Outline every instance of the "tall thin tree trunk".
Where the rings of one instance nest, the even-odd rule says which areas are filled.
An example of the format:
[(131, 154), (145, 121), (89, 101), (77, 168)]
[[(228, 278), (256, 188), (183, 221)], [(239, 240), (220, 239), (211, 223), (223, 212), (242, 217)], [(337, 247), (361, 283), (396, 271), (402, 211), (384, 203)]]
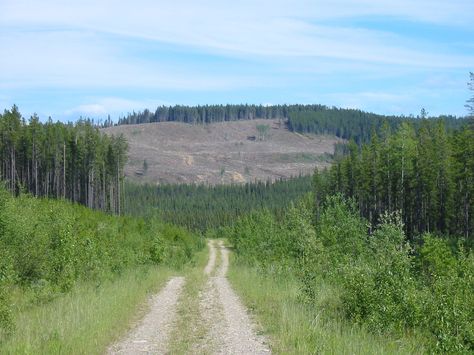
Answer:
[(117, 164), (117, 204), (118, 208), (117, 210), (119, 216), (121, 213), (121, 207), (120, 202), (121, 198), (120, 187), (120, 162), (118, 157)]
[(63, 142), (63, 198), (66, 198), (66, 149), (65, 142)]

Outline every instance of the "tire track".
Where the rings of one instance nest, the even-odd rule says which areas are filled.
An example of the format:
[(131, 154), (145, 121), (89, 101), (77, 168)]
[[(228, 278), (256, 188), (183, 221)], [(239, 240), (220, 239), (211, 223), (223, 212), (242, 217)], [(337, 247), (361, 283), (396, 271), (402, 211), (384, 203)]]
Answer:
[[(200, 304), (202, 318), (209, 328), (207, 336), (202, 343), (204, 346), (198, 346), (196, 350), (200, 349), (206, 353), (223, 354), (269, 354), (270, 350), (264, 337), (256, 333), (254, 325), (247, 311), (234, 291), (226, 277), (229, 264), (229, 250), (224, 246), (222, 241), (218, 241), (218, 248), (221, 255), (221, 263), (217, 271), (216, 276), (210, 276), (206, 286)], [(209, 244), (210, 250), (210, 255), (215, 254), (215, 243), (211, 241)]]
[(176, 306), (182, 290), (185, 281), (184, 277), (173, 277), (168, 282), (165, 287), (150, 300), (150, 310), (134, 329), (132, 329), (126, 337), (110, 347), (107, 352), (109, 354), (167, 354), (168, 337), (176, 316)]

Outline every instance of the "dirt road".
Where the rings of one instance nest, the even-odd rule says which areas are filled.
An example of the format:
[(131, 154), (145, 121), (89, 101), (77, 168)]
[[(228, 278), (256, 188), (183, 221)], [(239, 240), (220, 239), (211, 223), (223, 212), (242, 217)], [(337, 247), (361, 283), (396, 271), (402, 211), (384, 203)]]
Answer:
[[(270, 351), (265, 338), (257, 334), (254, 325), (245, 308), (238, 297), (233, 290), (226, 276), (227, 271), (229, 264), (229, 251), (224, 246), (221, 240), (218, 244), (221, 256), (221, 263), (216, 276), (210, 278), (210, 287), (214, 288), (213, 295), (218, 297), (212, 302), (220, 304), (222, 312), (217, 316), (221, 318), (213, 324), (221, 326), (215, 328), (215, 332), (210, 340), (217, 345), (215, 348), (217, 354), (269, 354)], [(211, 244), (211, 249), (215, 246)]]
[(174, 321), (176, 317), (176, 306), (183, 286), (185, 281), (183, 277), (172, 277), (161, 291), (150, 300), (150, 310), (136, 327), (122, 340), (108, 349), (108, 354), (165, 354), (167, 350), (168, 337)]
[[(197, 326), (205, 329), (204, 336), (194, 341), (188, 349), (187, 353), (194, 354), (270, 354), (270, 350), (267, 340), (256, 332), (256, 328), (243, 304), (233, 290), (226, 276), (229, 264), (229, 251), (221, 241), (210, 240), (208, 244), (209, 252), (209, 259), (204, 271), (205, 277), (199, 295), (199, 302), (195, 305), (199, 314)], [(154, 297), (150, 307), (150, 311), (138, 325), (123, 340), (109, 348), (109, 354), (170, 354), (168, 344), (174, 339), (169, 339), (169, 334), (179, 334), (180, 330), (169, 331), (178, 324), (176, 311), (180, 304), (187, 295), (181, 293), (185, 280), (182, 276), (171, 279), (165, 288)]]

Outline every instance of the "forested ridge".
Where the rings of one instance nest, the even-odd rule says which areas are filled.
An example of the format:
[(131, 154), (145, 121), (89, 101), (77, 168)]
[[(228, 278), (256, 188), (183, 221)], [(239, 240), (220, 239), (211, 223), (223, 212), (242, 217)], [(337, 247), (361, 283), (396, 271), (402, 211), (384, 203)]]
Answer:
[(277, 214), (281, 213), (288, 204), (301, 198), (311, 189), (311, 176), (306, 176), (273, 182), (262, 182), (248, 183), (244, 185), (219, 185), (215, 186), (199, 185), (141, 185), (130, 183), (125, 183), (125, 212), (133, 215), (144, 216), (156, 216), (162, 220), (184, 226), (190, 229), (202, 231), (231, 224), (239, 217), (251, 211), (266, 208)]
[(6, 110), (0, 116), (0, 179), (4, 181), (11, 192), (17, 194), (22, 190), (29, 192), (33, 195), (56, 198), (63, 198), (80, 203), (89, 207), (120, 214), (123, 197), (123, 168), (126, 161), (127, 142), (121, 137), (111, 137), (100, 133), (90, 120), (81, 120), (74, 124), (54, 122), (50, 119), (45, 123), (41, 123), (37, 115), (33, 115), (28, 121), (21, 115), (17, 107), (13, 106), (11, 110)]
[[(427, 118), (428, 114), (423, 108), (419, 116), (389, 116), (376, 114), (355, 109), (345, 109), (316, 104), (310, 105), (268, 105), (270, 106), (242, 104), (238, 105), (172, 106), (160, 106), (153, 112), (147, 109), (141, 112), (134, 112), (118, 120), (118, 125), (173, 121), (194, 124), (205, 124), (226, 121), (261, 119), (279, 119), (286, 120), (288, 128), (292, 131), (303, 133), (326, 134), (332, 134), (344, 139), (354, 139), (358, 144), (368, 142), (373, 132), (379, 132), (384, 124), (388, 124), (394, 129), (403, 122), (411, 122), (416, 125), (420, 119)], [(443, 115), (429, 118), (443, 121), (448, 129), (458, 129), (466, 123), (466, 119)], [(104, 126), (112, 125), (113, 123), (110, 119), (104, 122)]]
[(467, 118), (458, 118), (454, 116), (449, 116), (429, 117), (426, 111), (422, 109), (420, 114), (416, 117), (396, 116), (385, 116), (352, 109), (343, 109), (331, 108), (333, 109), (314, 111), (303, 111), (291, 113), (288, 119), (288, 126), (293, 131), (304, 133), (323, 134), (333, 134), (341, 138), (348, 140), (353, 140), (359, 145), (369, 142), (374, 133), (380, 134), (387, 126), (394, 130), (404, 123), (410, 123), (417, 131), (421, 126), (423, 121), (426, 120), (442, 122), (448, 131), (461, 129), (467, 122)]

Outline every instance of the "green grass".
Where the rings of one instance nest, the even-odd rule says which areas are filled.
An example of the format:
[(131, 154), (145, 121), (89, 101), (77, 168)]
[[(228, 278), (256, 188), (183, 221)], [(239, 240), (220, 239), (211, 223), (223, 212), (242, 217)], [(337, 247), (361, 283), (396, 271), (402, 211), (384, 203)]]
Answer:
[[(121, 336), (128, 330), (133, 321), (146, 312), (146, 302), (147, 296), (161, 288), (172, 273), (170, 269), (163, 267), (142, 267), (125, 271), (122, 275), (110, 281), (103, 282), (100, 286), (92, 283), (79, 284), (70, 292), (47, 303), (33, 306), (17, 298), (14, 311), (16, 331), (7, 339), (0, 342), (0, 353), (5, 354), (100, 354), (104, 352), (108, 345)], [(30, 296), (24, 293), (23, 297)]]
[(178, 304), (177, 315), (177, 320), (170, 335), (170, 343), (169, 354), (189, 354), (193, 345), (199, 342), (205, 335), (207, 330), (201, 319), (199, 304), (199, 295), (205, 285), (207, 278), (203, 271), (209, 257), (208, 247), (195, 254), (196, 262), (194, 266), (185, 268), (186, 282)]
[(301, 302), (298, 283), (292, 276), (269, 276), (250, 267), (240, 265), (232, 260), (228, 275), (233, 286), (251, 312), (255, 314), (260, 326), (269, 337), (273, 352), (277, 354), (406, 354), (424, 353), (425, 349), (415, 336), (397, 339), (386, 336), (379, 336), (371, 334), (359, 326), (350, 324), (337, 315), (337, 297), (334, 289), (326, 285), (321, 285), (316, 304), (311, 307)]

